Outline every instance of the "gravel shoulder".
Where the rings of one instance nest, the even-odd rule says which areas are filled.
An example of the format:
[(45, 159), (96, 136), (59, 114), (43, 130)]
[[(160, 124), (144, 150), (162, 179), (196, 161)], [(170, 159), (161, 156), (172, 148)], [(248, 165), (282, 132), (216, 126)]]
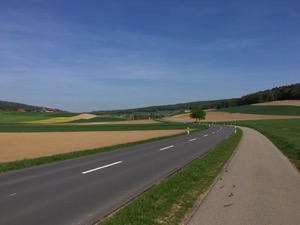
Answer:
[(288, 159), (264, 136), (255, 130), (248, 128), (242, 128), (243, 132), (243, 137), (235, 154), (214, 185), (202, 202), (187, 224), (190, 225), (218, 225), (247, 224), (256, 225), (271, 224), (276, 225), (283, 224), (295, 225), (299, 224), (300, 218), (300, 174)]

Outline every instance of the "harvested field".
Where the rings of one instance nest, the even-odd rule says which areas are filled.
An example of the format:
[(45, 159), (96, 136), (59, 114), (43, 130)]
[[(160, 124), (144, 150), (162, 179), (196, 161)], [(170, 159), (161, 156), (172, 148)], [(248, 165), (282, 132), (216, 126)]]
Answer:
[(71, 152), (81, 150), (93, 149), (103, 147), (126, 143), (144, 140), (164, 136), (178, 134), (184, 132), (183, 130), (157, 130), (155, 131), (122, 131), (90, 132), (64, 132), (42, 133), (0, 133), (0, 163), (24, 159), (33, 158)]
[(275, 101), (264, 103), (252, 104), (255, 105), (271, 105), (286, 106), (300, 106), (300, 100), (284, 100), (282, 101)]
[(144, 120), (128, 120), (122, 121), (106, 122), (87, 122), (82, 124), (76, 123), (76, 121), (73, 122), (75, 123), (71, 123), (71, 124), (84, 125), (93, 125), (110, 124), (149, 124), (160, 123), (160, 122), (150, 119), (146, 119)]
[[(251, 114), (233, 113), (221, 112), (211, 111), (207, 111), (206, 114), (206, 118), (203, 122), (220, 122), (231, 121), (252, 120), (256, 120), (277, 119), (298, 118), (300, 118), (300, 116), (286, 116), (266, 115)], [(166, 120), (176, 122), (194, 122), (195, 120), (190, 118), (188, 114), (182, 114), (184, 115), (180, 116), (166, 118)]]
[(73, 118), (80, 119), (91, 119), (97, 117), (97, 115), (91, 114), (90, 114), (84, 113), (86, 114), (81, 114), (73, 117)]

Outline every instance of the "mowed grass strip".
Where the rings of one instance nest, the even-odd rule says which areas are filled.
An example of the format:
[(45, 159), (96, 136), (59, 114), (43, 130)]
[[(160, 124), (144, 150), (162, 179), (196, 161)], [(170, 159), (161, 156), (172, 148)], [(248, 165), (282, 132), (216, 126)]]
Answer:
[(290, 160), (297, 168), (300, 172), (300, 119), (283, 119), (279, 120), (275, 120), (255, 121), (243, 121), (237, 122), (238, 125), (250, 127), (255, 129), (263, 134), (273, 142)]
[(241, 130), (238, 129), (237, 134), (234, 134), (217, 146), (211, 151), (193, 162), (178, 172), (166, 179), (162, 181), (147, 192), (143, 194), (122, 208), (111, 216), (99, 223), (99, 225), (159, 225), (163, 224), (174, 225), (179, 224), (194, 205), (199, 196), (205, 192), (220, 172), (235, 150), (241, 138), (242, 134)]

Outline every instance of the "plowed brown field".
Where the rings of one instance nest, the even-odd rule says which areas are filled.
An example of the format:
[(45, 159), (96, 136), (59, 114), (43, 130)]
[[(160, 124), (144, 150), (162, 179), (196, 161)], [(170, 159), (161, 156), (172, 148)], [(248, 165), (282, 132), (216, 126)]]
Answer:
[(35, 158), (43, 156), (47, 156), (56, 154), (65, 153), (81, 150), (92, 149), (126, 143), (144, 140), (164, 136), (182, 133), (184, 130), (158, 130), (154, 131), (111, 131), (101, 132), (64, 132), (42, 133), (0, 133), (0, 162), (5, 162), (18, 160), (28, 158)]

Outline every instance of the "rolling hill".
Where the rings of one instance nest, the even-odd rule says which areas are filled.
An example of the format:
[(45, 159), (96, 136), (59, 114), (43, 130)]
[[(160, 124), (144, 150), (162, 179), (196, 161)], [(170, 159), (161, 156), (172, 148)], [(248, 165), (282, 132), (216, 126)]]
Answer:
[[(165, 115), (170, 115), (184, 112), (184, 110), (189, 110), (196, 106), (200, 106), (204, 109), (217, 109), (233, 107), (246, 105), (260, 103), (269, 102), (279, 100), (300, 100), (300, 83), (295, 83), (297, 84), (288, 85), (257, 92), (243, 96), (239, 98), (225, 99), (216, 100), (198, 101), (184, 103), (164, 105), (144, 107), (131, 109), (109, 110), (101, 110), (91, 112), (97, 114), (147, 114), (148, 117), (152, 112), (152, 116), (156, 116), (161, 117)], [(49, 108), (45, 107), (35, 106), (19, 103), (4, 101), (0, 101), (0, 110), (9, 111), (16, 111), (21, 109), (25, 111), (36, 111), (41, 112), (49, 110), (53, 110)], [(53, 109), (59, 111), (58, 109)]]
[(219, 109), (252, 104), (268, 102), (280, 100), (300, 100), (300, 83), (290, 85), (278, 87), (246, 95), (239, 98), (226, 99), (205, 101), (200, 101), (184, 103), (167, 105), (153, 106), (140, 108), (130, 109), (117, 110), (101, 111), (95, 111), (92, 113), (100, 114), (104, 113), (113, 114), (122, 114), (145, 113), (152, 113), (169, 114), (170, 111), (180, 113), (184, 112), (184, 110), (189, 110), (196, 106), (200, 106), (204, 109)]

